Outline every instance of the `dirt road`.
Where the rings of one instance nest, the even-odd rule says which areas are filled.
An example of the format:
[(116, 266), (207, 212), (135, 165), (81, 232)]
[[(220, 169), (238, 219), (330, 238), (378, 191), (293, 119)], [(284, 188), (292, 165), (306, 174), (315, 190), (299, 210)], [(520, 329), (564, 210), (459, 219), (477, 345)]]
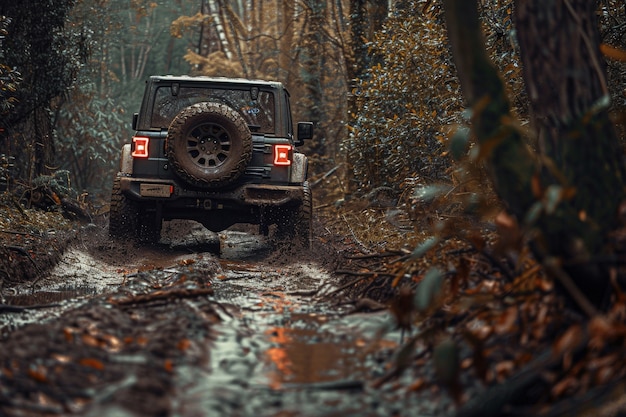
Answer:
[(213, 235), (194, 223), (167, 226), (160, 246), (139, 248), (129, 243), (112, 242), (97, 227), (76, 243), (46, 278), (17, 287), (5, 302), (15, 308), (0, 315), (3, 343), (0, 355), (0, 414), (11, 416), (78, 415), (95, 416), (326, 416), (340, 415), (369, 416), (414, 415), (420, 410), (443, 413), (450, 410), (448, 402), (429, 401), (407, 394), (409, 380), (381, 390), (371, 384), (386, 373), (391, 352), (401, 340), (388, 313), (352, 313), (352, 306), (330, 294), (337, 284), (332, 272), (332, 260), (321, 251), (314, 255), (290, 248), (274, 249), (260, 236), (239, 230)]

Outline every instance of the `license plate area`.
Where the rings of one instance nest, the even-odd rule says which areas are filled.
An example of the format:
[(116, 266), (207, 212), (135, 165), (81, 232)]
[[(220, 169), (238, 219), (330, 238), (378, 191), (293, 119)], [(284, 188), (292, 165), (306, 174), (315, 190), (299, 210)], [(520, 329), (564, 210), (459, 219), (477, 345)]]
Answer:
[(173, 186), (164, 184), (140, 184), (140, 195), (143, 197), (170, 197), (172, 193)]

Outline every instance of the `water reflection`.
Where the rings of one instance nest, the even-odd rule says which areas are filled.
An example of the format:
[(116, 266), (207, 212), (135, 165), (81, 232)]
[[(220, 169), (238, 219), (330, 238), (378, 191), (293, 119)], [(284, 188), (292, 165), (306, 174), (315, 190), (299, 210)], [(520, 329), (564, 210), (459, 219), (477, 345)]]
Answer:
[(265, 352), (266, 360), (272, 365), (268, 375), (272, 388), (277, 389), (286, 384), (304, 384), (326, 382), (348, 379), (357, 379), (363, 375), (362, 363), (356, 356), (356, 339), (345, 335), (330, 334), (319, 330), (320, 321), (318, 317), (306, 314), (295, 314), (286, 327), (271, 326), (266, 332), (270, 342), (270, 346)]

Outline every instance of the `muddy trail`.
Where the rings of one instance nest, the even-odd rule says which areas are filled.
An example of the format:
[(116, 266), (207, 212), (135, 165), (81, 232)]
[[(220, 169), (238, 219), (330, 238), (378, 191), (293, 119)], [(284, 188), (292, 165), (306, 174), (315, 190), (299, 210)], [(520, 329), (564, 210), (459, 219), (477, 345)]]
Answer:
[(307, 252), (288, 247), (276, 248), (257, 235), (238, 230), (213, 235), (195, 223), (166, 225), (160, 246), (140, 247), (107, 239), (104, 229), (88, 228), (48, 275), (5, 292), (5, 309), (0, 316), (3, 348), (0, 352), (0, 414), (10, 416), (46, 416), (69, 415), (102, 416), (342, 416), (442, 415), (451, 412), (451, 404), (439, 393), (410, 394), (410, 378), (379, 387), (374, 383), (386, 374), (401, 339), (388, 312), (355, 313), (353, 305), (337, 297), (338, 278), (332, 274), (333, 255), (320, 251)]

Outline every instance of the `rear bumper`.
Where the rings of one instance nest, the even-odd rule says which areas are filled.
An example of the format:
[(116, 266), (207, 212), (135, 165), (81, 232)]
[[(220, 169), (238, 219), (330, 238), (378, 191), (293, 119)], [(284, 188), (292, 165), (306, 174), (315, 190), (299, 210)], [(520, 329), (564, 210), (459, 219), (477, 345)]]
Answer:
[(175, 181), (163, 179), (157, 179), (137, 178), (120, 176), (120, 190), (129, 198), (133, 200), (158, 203), (164, 207), (183, 207), (207, 209), (241, 208), (252, 207), (275, 207), (301, 203), (304, 197), (303, 187), (298, 185), (243, 184), (233, 188), (216, 190), (193, 190), (182, 187)]

